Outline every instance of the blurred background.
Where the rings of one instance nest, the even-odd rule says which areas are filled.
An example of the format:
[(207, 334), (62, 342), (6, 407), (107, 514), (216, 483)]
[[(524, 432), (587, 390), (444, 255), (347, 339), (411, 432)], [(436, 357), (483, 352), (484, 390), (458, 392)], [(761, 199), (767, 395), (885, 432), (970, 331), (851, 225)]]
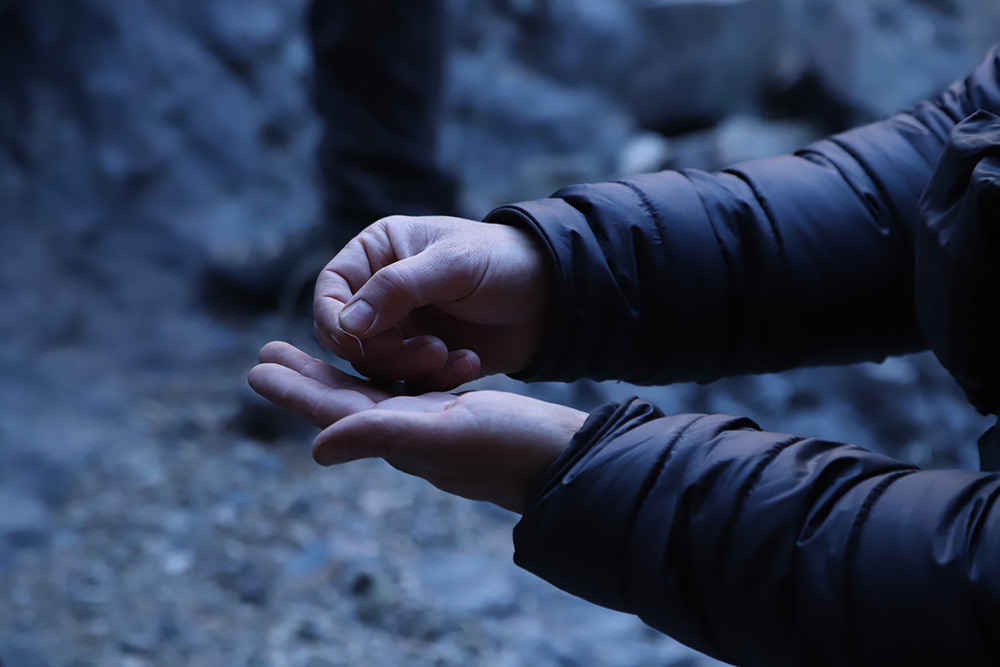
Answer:
[[(312, 431), (270, 409), (246, 388), (245, 375), (264, 341), (288, 339), (319, 355), (301, 296), (317, 267), (378, 208), (404, 207), (374, 186), (364, 210), (349, 210), (362, 196), (330, 195), (355, 172), (425, 178), (448, 211), (478, 219), (498, 204), (545, 196), (560, 186), (670, 167), (717, 168), (736, 161), (789, 152), (820, 136), (886, 115), (933, 93), (976, 66), (1000, 32), (1000, 6), (993, 0), (503, 0), (398, 3), (406, 20), (365, 24), (348, 3), (292, 0), (0, 0), (0, 666), (60, 665), (587, 665), (709, 665), (716, 664), (622, 615), (584, 604), (521, 572), (511, 563), (513, 515), (491, 506), (455, 499), (373, 461), (320, 470), (308, 457)], [(845, 440), (929, 466), (978, 467), (975, 440), (987, 426), (929, 354), (872, 364), (662, 388), (596, 383), (522, 385), (500, 377), (479, 383), (587, 408), (637, 393), (674, 412), (710, 411), (752, 416), (767, 429)], [(379, 86), (380, 104), (424, 115), (385, 119), (402, 136), (422, 122), (417, 157), (394, 155), (392, 147), (372, 158), (379, 128), (359, 128), (373, 114), (351, 96), (369, 94), (385, 45), (434, 54), (428, 63), (403, 54), (410, 82), (429, 76), (422, 96)], [(347, 62), (350, 76), (317, 70)], [(337, 54), (345, 39), (358, 53)]]

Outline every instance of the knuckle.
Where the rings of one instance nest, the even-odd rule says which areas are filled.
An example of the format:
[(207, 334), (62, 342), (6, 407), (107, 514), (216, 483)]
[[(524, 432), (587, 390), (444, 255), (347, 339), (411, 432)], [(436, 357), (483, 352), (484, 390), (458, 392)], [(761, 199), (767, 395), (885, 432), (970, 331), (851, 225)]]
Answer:
[(410, 219), (409, 216), (399, 215), (391, 215), (381, 218), (374, 223), (369, 227), (376, 227), (382, 230), (387, 230), (392, 227), (404, 224)]
[(395, 263), (385, 267), (377, 272), (380, 282), (384, 284), (385, 288), (393, 292), (402, 291), (408, 291), (408, 288), (413, 285), (412, 274), (405, 266), (398, 263)]
[(325, 370), (325, 364), (317, 359), (313, 358), (304, 363), (300, 371), (301, 374), (310, 377), (317, 377), (322, 375)]

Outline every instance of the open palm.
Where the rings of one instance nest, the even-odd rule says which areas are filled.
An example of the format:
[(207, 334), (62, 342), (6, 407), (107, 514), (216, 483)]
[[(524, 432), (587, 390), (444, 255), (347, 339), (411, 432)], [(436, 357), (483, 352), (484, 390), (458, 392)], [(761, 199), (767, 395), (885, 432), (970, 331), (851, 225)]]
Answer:
[(505, 392), (475, 391), (456, 394), (437, 392), (408, 396), (402, 383), (377, 383), (350, 376), (288, 344), (274, 341), (260, 350), (260, 364), (250, 371), (249, 384), (262, 396), (324, 429), (313, 442), (313, 456), (321, 465), (332, 465), (363, 458), (382, 457), (393, 467), (426, 480), (445, 491), (471, 499), (486, 500), (515, 512), (521, 512), (538, 480), (583, 424), (586, 414), (573, 409)]

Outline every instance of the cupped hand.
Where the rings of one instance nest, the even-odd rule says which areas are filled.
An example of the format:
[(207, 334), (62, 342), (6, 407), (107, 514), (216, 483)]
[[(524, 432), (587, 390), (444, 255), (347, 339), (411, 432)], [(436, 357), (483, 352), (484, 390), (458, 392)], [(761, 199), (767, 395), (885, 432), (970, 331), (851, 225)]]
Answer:
[(352, 363), (359, 372), (369, 377), (408, 381), (421, 388), (447, 390), (485, 374), (516, 372), (525, 368), (534, 353), (542, 327), (547, 283), (543, 256), (532, 236), (514, 227), (446, 217), (415, 217), (393, 216), (376, 222), (347, 244), (323, 270), (317, 281), (314, 303), (315, 333), (322, 346)]
[(401, 383), (379, 384), (348, 375), (286, 343), (272, 342), (261, 348), (259, 365), (250, 370), (249, 385), (265, 398), (324, 429), (313, 442), (313, 457), (324, 466), (365, 458), (381, 457), (398, 470), (423, 478), (444, 491), (467, 498), (488, 501), (515, 512), (521, 512), (548, 465), (552, 463), (583, 424), (587, 414), (574, 409), (505, 392), (477, 391), (455, 394), (437, 392), (407, 396)]

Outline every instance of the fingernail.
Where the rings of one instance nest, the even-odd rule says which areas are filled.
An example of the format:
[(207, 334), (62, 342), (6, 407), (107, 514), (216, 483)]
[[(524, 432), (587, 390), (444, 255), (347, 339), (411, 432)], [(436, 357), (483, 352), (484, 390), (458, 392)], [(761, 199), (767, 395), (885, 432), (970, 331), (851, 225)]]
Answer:
[(473, 374), (475, 369), (468, 355), (464, 355), (451, 362), (450, 367), (452, 372), (461, 377), (469, 376)]
[(371, 306), (365, 300), (359, 300), (345, 308), (340, 314), (339, 321), (342, 328), (346, 331), (357, 333), (364, 333), (371, 325), (374, 321), (375, 317), (375, 312)]

